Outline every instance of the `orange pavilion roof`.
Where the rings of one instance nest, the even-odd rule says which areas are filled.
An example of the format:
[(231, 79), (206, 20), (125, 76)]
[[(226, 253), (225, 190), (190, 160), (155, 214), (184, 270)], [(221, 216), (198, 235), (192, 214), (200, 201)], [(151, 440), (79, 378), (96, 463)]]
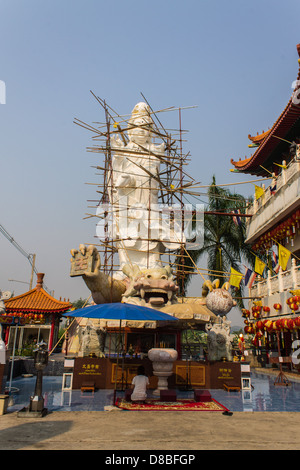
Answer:
[(234, 162), (231, 160), (231, 161), (237, 169), (242, 168), (250, 161), (252, 157), (248, 157), (250, 158), (246, 158), (243, 160), (239, 159), (241, 160)]
[(262, 143), (264, 139), (268, 136), (271, 130), (270, 128), (268, 131), (264, 132), (264, 131), (260, 134), (258, 134), (255, 136), (248, 135), (249, 140), (250, 140), (254, 143), (258, 144)]
[[(300, 105), (293, 101), (294, 92), (287, 105), (274, 124), (271, 129), (254, 137), (248, 135), (248, 138), (254, 143), (259, 144), (259, 146), (252, 156), (243, 160), (235, 161), (231, 158), (231, 162), (235, 168), (242, 172), (256, 174), (259, 169), (259, 173), (268, 176), (268, 173), (263, 171), (261, 167), (268, 158), (272, 152), (278, 145), (280, 143), (280, 139), (284, 139), (287, 133), (295, 124), (300, 118)], [(298, 61), (299, 66), (296, 89), (300, 88), (299, 82), (300, 78), (300, 44), (298, 44), (297, 49), (299, 57)]]
[(33, 289), (20, 295), (16, 296), (4, 301), (5, 303), (5, 308), (7, 313), (21, 313), (19, 312), (28, 313), (30, 312), (35, 313), (63, 313), (72, 308), (72, 304), (69, 302), (58, 300), (53, 297), (46, 292), (42, 287), (43, 283), (43, 278), (44, 274), (40, 273), (37, 276), (37, 286)]

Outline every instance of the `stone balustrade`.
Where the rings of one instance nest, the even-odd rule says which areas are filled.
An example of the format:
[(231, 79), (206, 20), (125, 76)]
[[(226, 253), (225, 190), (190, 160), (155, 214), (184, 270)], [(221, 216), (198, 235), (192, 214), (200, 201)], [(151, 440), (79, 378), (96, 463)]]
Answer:
[(260, 278), (252, 287), (249, 291), (250, 298), (255, 296), (260, 297), (272, 296), (271, 295), (282, 292), (295, 289), (300, 289), (300, 266), (297, 266), (294, 258), (292, 258), (291, 265), (291, 269), (284, 271), (280, 268), (279, 273), (274, 276), (271, 275), (271, 271), (268, 271), (268, 275), (266, 279)]
[[(276, 179), (276, 193), (278, 193), (283, 187), (287, 185), (297, 172), (300, 172), (300, 160), (293, 159), (289, 164), (286, 169), (283, 167), (282, 171)], [(255, 215), (263, 206), (267, 204), (272, 197), (272, 192), (271, 194), (270, 188), (274, 185), (271, 183), (266, 189), (264, 184), (261, 186), (264, 190), (264, 195), (257, 200), (254, 198), (253, 204), (247, 209), (247, 214)], [(251, 218), (246, 218), (246, 221), (248, 224), (251, 223)]]

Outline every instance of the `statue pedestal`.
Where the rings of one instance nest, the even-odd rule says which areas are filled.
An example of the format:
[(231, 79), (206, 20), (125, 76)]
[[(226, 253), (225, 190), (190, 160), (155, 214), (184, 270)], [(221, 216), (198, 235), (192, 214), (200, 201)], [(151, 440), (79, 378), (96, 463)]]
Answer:
[(174, 349), (154, 348), (148, 351), (148, 357), (152, 362), (153, 370), (153, 374), (158, 377), (158, 384), (157, 389), (152, 393), (155, 395), (160, 395), (160, 390), (168, 390), (168, 377), (172, 375), (173, 371), (173, 362), (177, 359), (178, 355), (177, 351)]

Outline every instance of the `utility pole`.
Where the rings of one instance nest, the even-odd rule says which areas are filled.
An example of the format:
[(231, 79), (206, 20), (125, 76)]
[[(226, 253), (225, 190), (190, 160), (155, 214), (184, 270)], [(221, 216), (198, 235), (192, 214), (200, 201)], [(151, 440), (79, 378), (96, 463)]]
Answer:
[[(37, 269), (35, 265), (36, 255), (37, 254), (28, 254), (15, 240), (0, 223), (0, 233), (2, 233), (10, 242), (22, 255), (26, 257), (31, 265), (32, 269), (31, 270), (30, 286), (30, 290), (32, 289), (34, 272), (36, 274), (38, 273)], [(45, 284), (43, 284), (45, 290), (49, 293), (51, 292), (49, 290)]]
[(32, 266), (30, 282), (29, 289), (30, 290), (32, 289), (33, 281), (33, 277), (35, 268), (35, 264), (36, 254), (32, 254), (31, 257), (32, 255), (32, 259), (31, 266)]

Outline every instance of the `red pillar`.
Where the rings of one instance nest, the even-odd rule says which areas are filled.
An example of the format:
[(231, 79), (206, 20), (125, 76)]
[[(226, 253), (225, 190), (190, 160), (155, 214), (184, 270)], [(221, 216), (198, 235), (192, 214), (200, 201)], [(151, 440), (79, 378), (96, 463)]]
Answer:
[(5, 336), (5, 337), (4, 341), (6, 345), (8, 344), (8, 340), (9, 336), (10, 327), (6, 327)]
[(52, 347), (54, 333), (55, 325), (55, 316), (53, 313), (51, 323), (51, 327), (49, 341), (48, 350), (51, 351)]

